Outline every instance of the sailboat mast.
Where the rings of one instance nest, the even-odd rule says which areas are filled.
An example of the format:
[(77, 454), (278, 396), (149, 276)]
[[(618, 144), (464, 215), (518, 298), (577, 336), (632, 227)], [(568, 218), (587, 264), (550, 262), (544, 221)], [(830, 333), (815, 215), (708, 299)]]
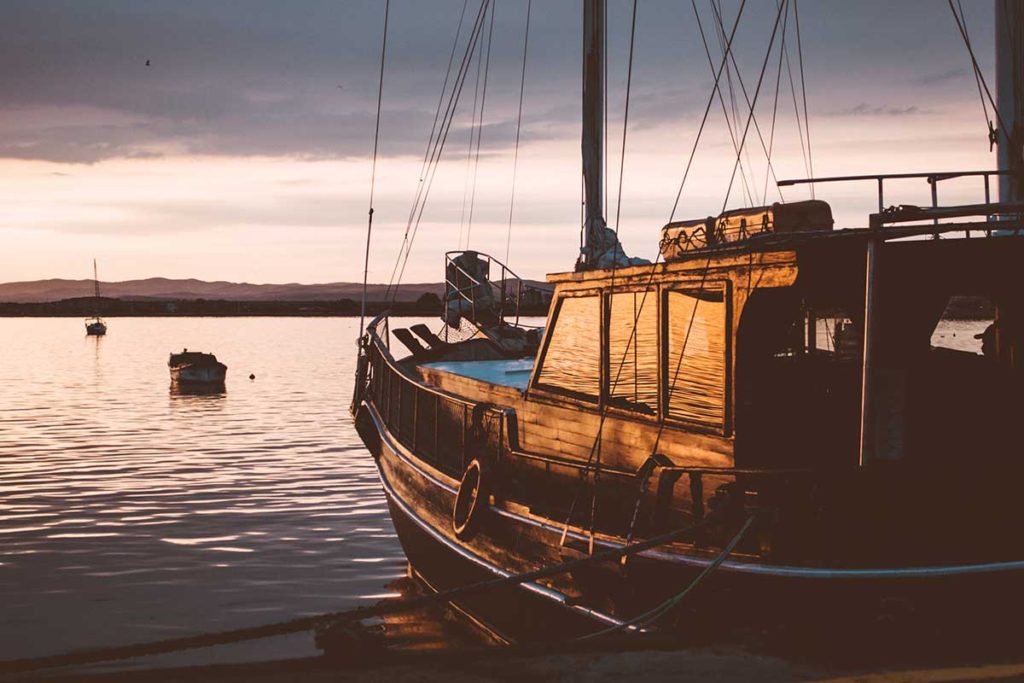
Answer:
[(997, 142), (998, 148), (998, 169), (1005, 171), (1011, 171), (1011, 175), (1001, 176), (999, 182), (999, 202), (1024, 203), (1024, 0), (995, 0), (996, 96), (999, 118)]
[(100, 297), (98, 281), (97, 268), (96, 260), (94, 257), (93, 261), (94, 269), (94, 295), (97, 305)]
[(604, 40), (605, 0), (584, 0), (583, 41), (582, 152), (585, 212), (582, 259), (585, 266), (594, 267), (593, 259), (596, 246), (600, 243), (601, 232), (605, 225), (603, 210), (604, 121), (605, 84), (604, 61)]

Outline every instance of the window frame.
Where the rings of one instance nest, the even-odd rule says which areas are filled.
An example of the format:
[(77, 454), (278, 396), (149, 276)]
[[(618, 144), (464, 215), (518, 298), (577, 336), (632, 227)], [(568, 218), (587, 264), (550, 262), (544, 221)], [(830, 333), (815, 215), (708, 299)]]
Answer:
[[(663, 316), (660, 303), (661, 297), (661, 287), (657, 285), (652, 286), (636, 285), (603, 290), (603, 305), (602, 332), (605, 337), (602, 341), (602, 405), (608, 412), (617, 416), (655, 422), (660, 421), (664, 412), (664, 407), (662, 387), (663, 361), (663, 348), (665, 337), (663, 331)], [(612, 404), (611, 392), (612, 370), (610, 352), (611, 339), (610, 333), (612, 297), (621, 294), (643, 294), (645, 291), (649, 297), (645, 306), (653, 304), (656, 318), (656, 332), (657, 394), (655, 409), (653, 414), (647, 413), (631, 408)]]
[[(728, 279), (682, 280), (663, 284), (660, 293), (660, 357), (659, 396), (661, 419), (668, 425), (680, 427), (690, 431), (731, 437), (733, 416), (732, 400), (733, 392), (732, 382), (733, 368), (733, 315), (732, 282)], [(672, 416), (669, 409), (669, 309), (669, 293), (685, 290), (708, 290), (713, 288), (722, 292), (724, 307), (724, 374), (723, 409), (721, 422), (714, 424)]]
[[(606, 354), (606, 329), (604, 324), (605, 308), (603, 290), (598, 287), (572, 290), (561, 293), (552, 303), (553, 312), (546, 324), (544, 337), (535, 365), (535, 370), (529, 385), (530, 391), (538, 394), (557, 397), (561, 401), (567, 401), (583, 407), (599, 409), (605, 406), (605, 391), (606, 375), (603, 359)], [(585, 394), (542, 382), (541, 378), (552, 339), (556, 330), (564, 301), (571, 298), (585, 298), (592, 297), (597, 299), (599, 309), (598, 313), (599, 355), (598, 364), (599, 372), (597, 396), (592, 400)]]

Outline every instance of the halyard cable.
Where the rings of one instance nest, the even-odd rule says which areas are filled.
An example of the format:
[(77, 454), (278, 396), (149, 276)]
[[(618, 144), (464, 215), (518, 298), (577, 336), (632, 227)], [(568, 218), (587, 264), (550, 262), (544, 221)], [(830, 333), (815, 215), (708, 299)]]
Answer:
[(358, 339), (362, 338), (364, 330), (367, 293), (368, 267), (374, 210), (373, 205), (374, 201), (376, 169), (378, 150), (383, 85), (390, 0), (385, 1), (384, 24), (379, 72), (378, 95), (377, 99), (373, 153), (371, 168), (371, 177), (366, 245), (364, 261), (364, 272), (360, 316), (360, 329)]
[(529, 35), (532, 0), (528, 0), (526, 14), (523, 48), (522, 66), (515, 141), (514, 148), (513, 164), (507, 237), (506, 241), (505, 264), (509, 264), (511, 237), (512, 231), (519, 149), (522, 119)]
[(962, 38), (968, 51), (976, 77), (980, 79), (983, 88), (996, 116), (999, 130), (1004, 131), (1004, 135), (1008, 138), (1010, 131), (1005, 125), (1000, 114), (998, 107), (993, 97), (975, 56), (972, 45), (965, 26), (957, 12), (952, 0), (947, 0), (949, 6)]

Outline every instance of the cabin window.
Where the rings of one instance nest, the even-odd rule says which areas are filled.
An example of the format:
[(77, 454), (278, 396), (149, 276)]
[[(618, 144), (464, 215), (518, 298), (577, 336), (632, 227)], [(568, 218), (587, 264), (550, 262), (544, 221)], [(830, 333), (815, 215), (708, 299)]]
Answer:
[(668, 291), (666, 295), (666, 324), (667, 338), (664, 375), (668, 417), (720, 429), (724, 428), (726, 405), (726, 348), (727, 305), (724, 286), (706, 286), (701, 288), (684, 288)]
[(547, 346), (536, 383), (538, 387), (553, 390), (596, 403), (600, 392), (601, 336), (600, 298), (596, 295), (574, 297), (564, 297), (559, 301), (550, 332)]
[(628, 409), (650, 415), (656, 415), (658, 406), (658, 331), (657, 294), (653, 292), (623, 292), (609, 295), (608, 360), (608, 401), (613, 406)]

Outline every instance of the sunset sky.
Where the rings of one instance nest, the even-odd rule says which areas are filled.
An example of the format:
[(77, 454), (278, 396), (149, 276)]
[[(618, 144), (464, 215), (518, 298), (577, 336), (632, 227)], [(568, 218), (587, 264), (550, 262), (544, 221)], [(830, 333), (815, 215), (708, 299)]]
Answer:
[[(104, 281), (162, 276), (256, 282), (358, 281), (361, 277), (384, 0), (145, 0), (1, 0), (0, 10), (0, 281), (88, 277), (94, 255)], [(799, 9), (815, 175), (995, 168), (969, 58), (945, 0), (803, 0)], [(580, 197), (579, 141), (581, 10), (580, 0), (536, 1), (533, 5), (510, 265), (524, 277), (572, 268), (578, 249)], [(621, 237), (629, 254), (654, 258), (660, 226), (667, 220), (713, 79), (689, 2), (639, 0), (633, 86), (623, 191)], [(387, 282), (397, 255), (464, 0), (392, 0), (385, 74), (370, 281)], [(504, 258), (526, 0), (497, 0), (470, 246)], [(441, 280), (443, 252), (457, 247), (466, 185), (474, 70), (465, 89), (404, 281)], [(716, 99), (676, 218), (701, 217), (720, 211), (734, 158), (720, 107)], [(609, 157), (613, 198), (618, 169), (631, 1), (609, 0)], [(734, 46), (742, 76), (752, 96), (776, 14), (776, 0), (748, 0)], [(778, 178), (806, 176), (785, 68), (779, 98), (773, 162)], [(872, 186), (820, 186), (817, 197), (831, 201), (840, 224), (863, 226), (875, 200)], [(990, 85), (994, 87), (991, 1), (964, 2), (971, 39)], [(767, 136), (774, 100), (779, 37), (757, 106), (757, 120)], [(764, 155), (752, 129), (743, 164), (759, 197), (765, 187)], [(928, 202), (928, 186), (923, 182), (893, 186), (893, 203)], [(949, 185), (947, 198), (980, 199), (980, 182)], [(792, 66), (797, 69), (796, 34), (791, 15), (785, 38)], [(714, 26), (709, 0), (697, 0), (706, 31)], [(739, 0), (723, 0), (727, 24), (736, 16)], [(807, 198), (805, 188), (790, 188), (785, 199)], [(745, 204), (742, 191), (733, 191), (730, 207)], [(716, 37), (709, 35), (716, 60), (722, 54)], [(480, 0), (468, 0), (467, 23)], [(780, 199), (770, 185), (768, 202)]]

